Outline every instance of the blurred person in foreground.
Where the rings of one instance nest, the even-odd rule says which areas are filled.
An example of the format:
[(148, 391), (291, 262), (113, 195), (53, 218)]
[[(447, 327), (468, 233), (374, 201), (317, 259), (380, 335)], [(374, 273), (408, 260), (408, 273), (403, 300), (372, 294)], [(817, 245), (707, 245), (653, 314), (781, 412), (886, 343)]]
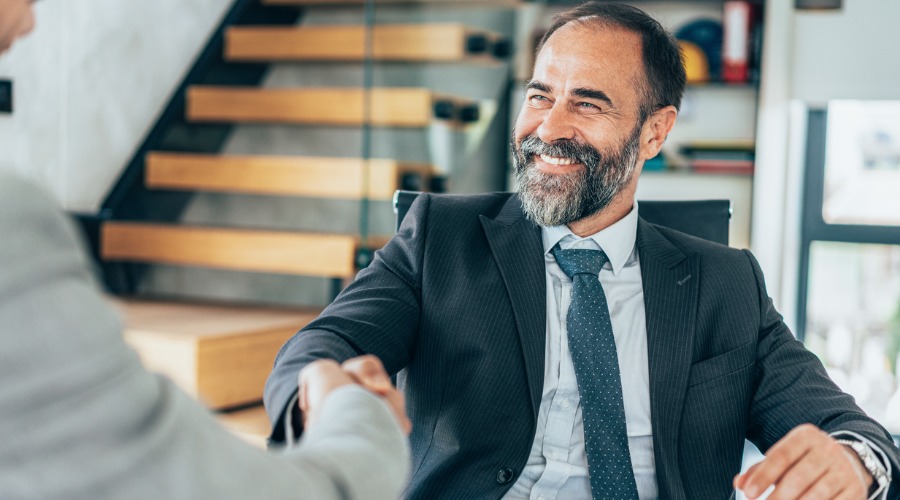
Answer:
[[(377, 357), (360, 357), (341, 365), (331, 361), (311, 365), (299, 375), (299, 405), (307, 416), (308, 429), (300, 443), (289, 442), (284, 452), (270, 453), (251, 447), (221, 428), (210, 414), (163, 377), (145, 372), (134, 352), (123, 342), (119, 317), (97, 287), (89, 271), (89, 261), (72, 223), (48, 195), (21, 179), (0, 172), (0, 350), (0, 498), (7, 500), (32, 499), (396, 499), (408, 475), (409, 457), (406, 435), (410, 429), (401, 397), (391, 385)], [(0, 0), (0, 52), (35, 26), (30, 0)], [(364, 381), (372, 392), (359, 386)]]

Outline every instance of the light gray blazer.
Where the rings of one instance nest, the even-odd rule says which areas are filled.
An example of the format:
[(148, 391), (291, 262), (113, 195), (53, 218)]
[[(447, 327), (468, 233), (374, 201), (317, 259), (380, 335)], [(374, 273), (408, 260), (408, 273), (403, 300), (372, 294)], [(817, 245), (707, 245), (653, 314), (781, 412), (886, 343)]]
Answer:
[(24, 182), (0, 172), (0, 499), (271, 499), (294, 498), (327, 499), (395, 499), (403, 487), (409, 468), (407, 442), (384, 403), (360, 388), (341, 388), (327, 398), (318, 425), (306, 433), (300, 446), (279, 455), (252, 448), (220, 428), (208, 412), (173, 386), (167, 378), (145, 372), (136, 355), (122, 340), (120, 319), (100, 294), (88, 270), (88, 259), (68, 219), (48, 196)]

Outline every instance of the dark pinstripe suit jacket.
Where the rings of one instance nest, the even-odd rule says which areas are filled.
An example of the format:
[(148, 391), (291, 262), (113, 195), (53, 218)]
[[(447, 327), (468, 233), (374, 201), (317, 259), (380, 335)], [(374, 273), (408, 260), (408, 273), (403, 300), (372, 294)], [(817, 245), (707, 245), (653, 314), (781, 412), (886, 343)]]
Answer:
[[(327, 357), (341, 360), (369, 352), (381, 358), (390, 373), (399, 373), (414, 428), (411, 436), (413, 468), (408, 498), (499, 498), (512, 485), (526, 462), (532, 444), (543, 383), (546, 321), (545, 272), (539, 228), (525, 219), (517, 197), (506, 193), (469, 196), (421, 195), (414, 204), (396, 236), (321, 316), (289, 341), (280, 352), (266, 388), (266, 405), (274, 423), (280, 422), (295, 390), (298, 370), (313, 359)], [(733, 476), (739, 471), (745, 436), (764, 451), (795, 426), (808, 421), (826, 430), (851, 429), (880, 444), (891, 456), (894, 471), (900, 470), (900, 461), (887, 432), (868, 417), (829, 380), (819, 360), (794, 339), (767, 297), (760, 268), (751, 254), (701, 240), (640, 220), (637, 237), (646, 309), (654, 450), (660, 496), (664, 498), (728, 498)], [(274, 441), (281, 439), (280, 425), (275, 425)], [(900, 483), (895, 472), (893, 494)]]

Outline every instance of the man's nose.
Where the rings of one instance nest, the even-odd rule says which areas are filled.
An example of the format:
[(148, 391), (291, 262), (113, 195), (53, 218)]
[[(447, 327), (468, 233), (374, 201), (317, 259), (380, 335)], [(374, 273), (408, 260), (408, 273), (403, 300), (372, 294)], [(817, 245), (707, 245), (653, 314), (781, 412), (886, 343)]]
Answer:
[(565, 106), (559, 103), (555, 103), (551, 109), (547, 112), (537, 130), (537, 134), (540, 139), (547, 144), (551, 144), (559, 140), (570, 140), (575, 138), (575, 129), (572, 124), (572, 116)]

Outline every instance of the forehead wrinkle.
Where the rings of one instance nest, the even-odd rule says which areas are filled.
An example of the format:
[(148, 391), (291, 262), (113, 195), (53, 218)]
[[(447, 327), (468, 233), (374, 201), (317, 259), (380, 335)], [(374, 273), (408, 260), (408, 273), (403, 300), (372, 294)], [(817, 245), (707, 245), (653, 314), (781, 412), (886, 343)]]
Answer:
[(647, 70), (644, 64), (644, 48), (643, 40), (640, 34), (618, 25), (613, 22), (597, 16), (585, 16), (572, 21), (566, 25), (583, 32), (590, 33), (594, 30), (603, 29), (616, 41), (620, 43), (624, 43), (637, 37), (636, 44), (639, 57), (637, 61), (640, 70), (629, 76), (628, 79), (633, 86), (638, 89), (641, 96), (641, 101), (646, 100), (650, 84), (648, 78)]
[[(638, 107), (642, 106), (643, 102), (647, 101), (650, 87), (643, 56), (644, 51), (643, 40), (640, 34), (601, 17), (595, 16), (586, 16), (574, 19), (561, 26), (552, 34), (551, 38), (565, 31), (570, 30), (588, 36), (602, 32), (611, 38), (611, 43), (626, 46), (632, 46), (637, 49), (638, 56), (636, 61), (638, 69), (625, 78), (638, 92)], [(612, 101), (607, 94), (605, 101), (614, 106)], [(549, 38), (548, 43), (541, 47), (540, 55), (549, 43)]]

